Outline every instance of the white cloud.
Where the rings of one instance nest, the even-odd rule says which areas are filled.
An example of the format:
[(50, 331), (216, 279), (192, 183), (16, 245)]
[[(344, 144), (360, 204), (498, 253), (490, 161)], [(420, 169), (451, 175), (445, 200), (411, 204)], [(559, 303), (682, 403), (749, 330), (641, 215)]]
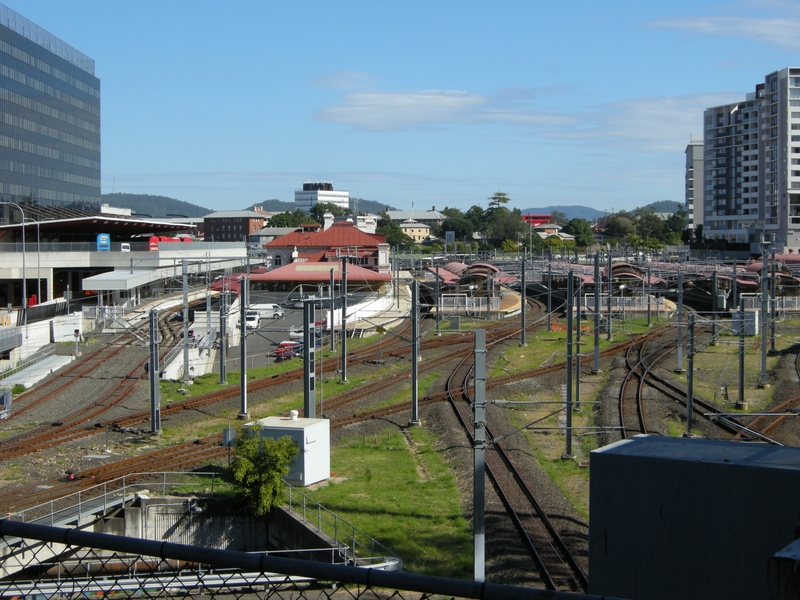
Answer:
[(742, 94), (726, 94), (708, 94), (634, 99), (607, 105), (579, 116), (579, 125), (569, 129), (548, 131), (543, 134), (550, 138), (566, 142), (593, 141), (599, 146), (646, 152), (682, 152), (689, 140), (691, 132), (702, 132), (703, 109), (736, 101)]
[(664, 19), (653, 21), (649, 25), (659, 27), (671, 28), (704, 35), (717, 35), (750, 39), (781, 47), (786, 50), (795, 50), (800, 49), (800, 36), (796, 35), (800, 27), (800, 19), (780, 17), (768, 18), (749, 17), (695, 17)]
[(348, 125), (358, 130), (405, 130), (459, 123), (500, 123), (543, 127), (568, 124), (564, 116), (533, 110), (524, 105), (512, 104), (510, 100), (529, 99), (528, 95), (515, 91), (512, 95), (506, 91), (494, 96), (483, 95), (457, 90), (424, 90), (405, 92), (356, 92), (346, 95), (339, 104), (327, 107), (317, 113), (316, 118), (321, 121)]
[(535, 105), (541, 90), (503, 90), (490, 96), (461, 91), (424, 90), (412, 92), (356, 92), (345, 95), (340, 103), (325, 108), (315, 115), (320, 121), (347, 125), (361, 131), (411, 130), (458, 125), (479, 125), (494, 124), (514, 127), (529, 140), (536, 139), (550, 143), (584, 144), (591, 141), (598, 148), (610, 148), (644, 152), (683, 152), (691, 133), (702, 131), (702, 116), (705, 108), (732, 102), (743, 97), (741, 92), (633, 99), (595, 107), (579, 112), (536, 110)]

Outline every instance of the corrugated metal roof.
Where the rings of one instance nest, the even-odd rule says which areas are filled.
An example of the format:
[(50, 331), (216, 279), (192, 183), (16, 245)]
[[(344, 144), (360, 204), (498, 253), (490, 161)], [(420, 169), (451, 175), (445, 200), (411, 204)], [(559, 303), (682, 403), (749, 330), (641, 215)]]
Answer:
[(342, 222), (333, 224), (329, 229), (321, 231), (297, 231), (277, 238), (265, 244), (265, 247), (327, 248), (345, 248), (350, 247), (354, 248), (363, 247), (377, 248), (379, 243), (385, 243), (385, 236), (376, 234), (369, 234), (357, 229), (352, 223)]
[[(341, 281), (341, 264), (337, 262), (295, 262), (264, 273), (251, 274), (251, 281), (282, 282), (310, 282), (327, 283), (330, 279), (330, 271), (334, 270), (334, 281)], [(347, 264), (347, 282), (379, 282), (391, 280), (391, 273), (382, 274), (356, 265)]]

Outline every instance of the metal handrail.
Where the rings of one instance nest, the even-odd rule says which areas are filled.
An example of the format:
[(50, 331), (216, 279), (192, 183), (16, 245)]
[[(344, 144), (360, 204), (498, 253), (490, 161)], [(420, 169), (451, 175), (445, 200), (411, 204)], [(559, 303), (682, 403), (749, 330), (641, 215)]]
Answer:
[(331, 535), (336, 543), (345, 551), (350, 550), (350, 557), (353, 561), (379, 557), (390, 557), (397, 558), (395, 554), (371, 537), (320, 504), (293, 486), (287, 485), (282, 492), (289, 510), (300, 514), (304, 522), (310, 521), (317, 531)]

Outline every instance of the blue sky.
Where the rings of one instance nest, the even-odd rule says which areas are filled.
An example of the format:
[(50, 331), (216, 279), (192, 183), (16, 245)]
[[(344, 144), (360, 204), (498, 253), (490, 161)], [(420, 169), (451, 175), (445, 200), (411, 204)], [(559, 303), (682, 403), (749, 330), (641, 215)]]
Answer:
[(484, 206), (494, 191), (504, 190), (518, 209), (556, 204), (592, 206), (600, 210), (629, 209), (662, 199), (684, 201), (684, 151), (692, 132), (701, 132), (703, 108), (743, 99), (767, 73), (800, 63), (800, 2), (777, 0), (495, 2), (448, 1), (308, 2), (172, 0), (127, 2), (103, 0), (4, 0), (9, 7), (94, 59), (102, 85), (102, 191), (165, 195), (217, 210), (244, 207), (271, 198), (289, 201), (304, 181), (332, 181), (336, 189), (403, 209)]

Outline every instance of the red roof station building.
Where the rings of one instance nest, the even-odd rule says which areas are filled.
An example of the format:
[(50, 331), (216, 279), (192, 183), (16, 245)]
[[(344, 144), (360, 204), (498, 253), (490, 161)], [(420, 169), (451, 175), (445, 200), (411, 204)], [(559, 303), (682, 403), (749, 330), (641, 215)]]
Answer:
[(525, 223), (535, 227), (542, 225), (553, 223), (551, 214), (539, 214), (527, 213), (522, 215), (522, 218)]
[[(366, 233), (356, 228), (352, 222), (336, 222), (326, 229), (317, 224), (307, 224), (295, 231), (277, 238), (263, 245), (265, 268), (250, 272), (250, 284), (252, 289), (265, 289), (273, 291), (290, 291), (299, 285), (308, 284), (312, 286), (329, 284), (332, 270), (335, 282), (340, 282), (342, 277), (342, 258), (347, 260), (347, 285), (364, 288), (376, 289), (391, 280), (389, 257), (390, 248), (383, 235)], [(235, 278), (230, 281), (218, 282), (214, 287), (224, 286), (234, 291), (238, 291), (238, 282)]]

